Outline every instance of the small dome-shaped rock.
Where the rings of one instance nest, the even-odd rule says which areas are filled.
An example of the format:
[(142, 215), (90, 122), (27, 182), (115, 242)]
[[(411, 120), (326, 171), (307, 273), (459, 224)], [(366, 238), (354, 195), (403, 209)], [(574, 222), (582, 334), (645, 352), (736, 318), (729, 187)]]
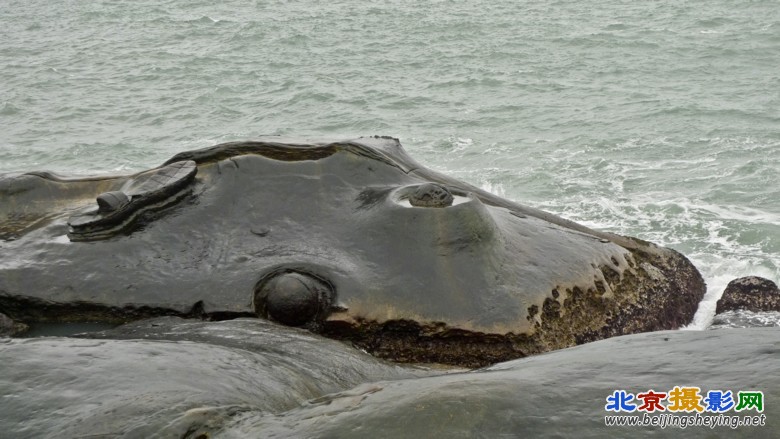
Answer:
[(736, 279), (730, 282), (727, 286), (721, 298), (717, 301), (716, 314), (739, 309), (756, 312), (767, 311), (780, 311), (780, 290), (776, 284), (771, 280), (755, 276), (749, 276)]
[(309, 323), (318, 321), (330, 307), (331, 290), (328, 285), (311, 275), (295, 272), (286, 272), (275, 276), (263, 284), (258, 293), (258, 299), (263, 305), (268, 318), (288, 326), (303, 326)]
[(419, 186), (409, 197), (409, 201), (412, 206), (419, 207), (447, 207), (453, 204), (454, 198), (451, 192), (445, 187), (437, 184), (427, 183)]

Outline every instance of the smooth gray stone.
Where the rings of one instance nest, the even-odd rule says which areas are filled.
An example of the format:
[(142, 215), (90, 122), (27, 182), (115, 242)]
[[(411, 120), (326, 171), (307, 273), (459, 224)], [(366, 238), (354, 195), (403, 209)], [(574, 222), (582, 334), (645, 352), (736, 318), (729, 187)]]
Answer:
[[(497, 438), (501, 437), (558, 438), (652, 437), (719, 438), (776, 438), (780, 427), (780, 353), (780, 329), (752, 328), (705, 331), (667, 331), (618, 337), (524, 359), (498, 364), (489, 368), (471, 372), (398, 381), (364, 384), (348, 391), (330, 395), (281, 415), (242, 413), (222, 426), (200, 426), (193, 434), (208, 433), (220, 438), (270, 437), (281, 438)], [(733, 391), (735, 400), (738, 391), (762, 391), (764, 395), (763, 413), (729, 411), (726, 415), (766, 415), (764, 427), (689, 427), (684, 430), (673, 427), (606, 427), (605, 422), (607, 396), (620, 388), (635, 394), (649, 390), (667, 392), (675, 387), (698, 386), (703, 393), (712, 390)]]

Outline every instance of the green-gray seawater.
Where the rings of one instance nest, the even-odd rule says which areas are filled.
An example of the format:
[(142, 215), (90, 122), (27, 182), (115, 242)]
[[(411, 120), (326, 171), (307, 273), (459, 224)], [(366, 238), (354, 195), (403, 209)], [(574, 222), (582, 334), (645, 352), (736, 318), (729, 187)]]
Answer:
[(161, 164), (176, 152), (273, 133), (306, 138), (345, 138), (376, 134), (396, 136), (419, 162), (515, 200), (597, 228), (646, 239), (678, 249), (694, 261), (709, 284), (709, 293), (694, 326), (708, 325), (718, 293), (734, 278), (753, 273), (780, 282), (780, 4), (775, 0), (616, 2), (514, 1), (293, 1), (215, 2), (173, 0), (118, 2), (7, 0), (0, 3), (0, 172), (51, 170), (68, 175), (137, 171)]

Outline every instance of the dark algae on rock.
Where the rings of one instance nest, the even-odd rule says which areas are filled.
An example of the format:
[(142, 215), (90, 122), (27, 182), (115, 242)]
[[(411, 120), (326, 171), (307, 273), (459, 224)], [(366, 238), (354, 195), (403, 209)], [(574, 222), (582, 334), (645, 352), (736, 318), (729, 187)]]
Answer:
[(176, 155), (160, 168), (132, 175), (72, 179), (41, 172), (0, 177), (0, 311), (16, 321), (128, 321), (159, 315), (222, 319), (255, 315), (349, 341), (375, 355), (401, 361), (480, 366), (622, 334), (676, 328), (689, 323), (706, 288), (700, 274), (686, 258), (675, 251), (632, 238), (601, 232), (505, 199), (421, 166), (407, 155), (396, 138), (375, 137), (333, 142), (301, 142), (272, 137), (253, 141), (228, 143)]

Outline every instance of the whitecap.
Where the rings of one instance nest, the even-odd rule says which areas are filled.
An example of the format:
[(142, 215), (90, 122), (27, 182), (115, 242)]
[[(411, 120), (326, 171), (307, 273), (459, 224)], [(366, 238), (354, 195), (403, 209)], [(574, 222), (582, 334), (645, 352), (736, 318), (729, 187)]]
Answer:
[(486, 180), (480, 183), (480, 188), (487, 192), (500, 197), (506, 198), (505, 191), (504, 187), (502, 183), (496, 183)]
[[(696, 266), (707, 271), (704, 275), (707, 283), (707, 291), (698, 308), (691, 323), (682, 329), (691, 330), (702, 330), (708, 328), (714, 321), (717, 303), (729, 282), (737, 278), (752, 275), (773, 279), (777, 274), (765, 268), (757, 265), (753, 261), (722, 258), (712, 255), (708, 260), (702, 260), (695, 257), (690, 258)], [(760, 254), (755, 258), (760, 261)]]

